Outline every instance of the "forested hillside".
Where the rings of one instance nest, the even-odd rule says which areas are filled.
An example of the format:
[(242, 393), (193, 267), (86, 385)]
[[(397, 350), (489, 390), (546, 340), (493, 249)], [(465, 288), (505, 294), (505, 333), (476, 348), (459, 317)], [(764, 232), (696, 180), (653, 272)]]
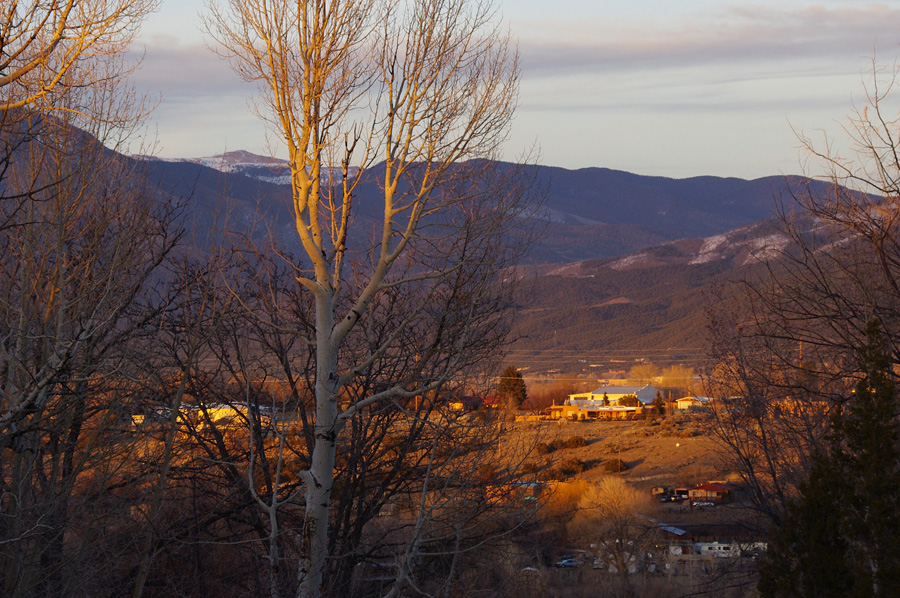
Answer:
[[(534, 217), (544, 222), (544, 233), (529, 251), (525, 261), (534, 264), (562, 264), (582, 260), (611, 258), (679, 239), (706, 237), (723, 233), (772, 217), (780, 204), (792, 210), (794, 194), (802, 192), (824, 193), (825, 185), (805, 178), (773, 176), (749, 181), (735, 178), (701, 177), (678, 179), (648, 176), (600, 168), (573, 170), (531, 164), (520, 171), (522, 177), (532, 180), (541, 204)], [(267, 165), (271, 159), (257, 155), (260, 167), (221, 171), (196, 162), (147, 160), (150, 169), (163, 186), (191, 199), (192, 209), (205, 214), (230, 214), (229, 226), (243, 231), (253, 221), (271, 227), (287, 242), (291, 241), (290, 186), (271, 182)], [(353, 219), (378, 218), (378, 204), (370, 199), (378, 196), (384, 169), (376, 165), (356, 189)], [(212, 221), (206, 216), (199, 225), (206, 228)], [(242, 173), (255, 173), (261, 180)], [(206, 164), (217, 164), (208, 158)]]

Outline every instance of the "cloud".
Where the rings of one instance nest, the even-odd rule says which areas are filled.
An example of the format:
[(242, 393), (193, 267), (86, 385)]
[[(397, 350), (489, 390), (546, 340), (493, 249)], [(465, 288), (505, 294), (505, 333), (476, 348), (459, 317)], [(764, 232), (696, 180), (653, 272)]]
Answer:
[(687, 100), (675, 101), (659, 99), (655, 100), (626, 102), (604, 101), (569, 101), (525, 102), (519, 109), (524, 112), (558, 112), (562, 109), (568, 112), (605, 113), (638, 114), (655, 113), (676, 114), (674, 113), (701, 114), (721, 113), (726, 114), (741, 113), (745, 115), (754, 112), (780, 112), (787, 113), (804, 110), (839, 109), (844, 105), (830, 98), (795, 99), (749, 98), (739, 101), (728, 99), (697, 100), (693, 101)]
[(871, 5), (863, 7), (837, 7), (811, 6), (798, 9), (750, 6), (731, 7), (715, 13), (685, 16), (664, 24), (621, 22), (609, 24), (594, 20), (588, 23), (562, 20), (544, 24), (544, 34), (523, 34), (519, 41), (525, 77), (545, 77), (574, 72), (584, 73), (635, 70), (655, 70), (721, 64), (768, 63), (782, 68), (785, 61), (831, 63), (836, 61), (858, 63), (875, 52), (892, 57), (896, 52), (900, 31), (900, 10), (886, 5)]
[(130, 77), (138, 92), (161, 99), (151, 118), (151, 131), (155, 131), (159, 138), (157, 152), (163, 157), (178, 157), (210, 155), (237, 148), (260, 152), (266, 149), (265, 126), (251, 111), (248, 104), (257, 90), (231, 71), (227, 62), (200, 43), (180, 44), (174, 37), (157, 36), (143, 39), (144, 47), (131, 50), (132, 58), (141, 60), (141, 67)]
[[(228, 63), (202, 44), (184, 45), (176, 43), (174, 39), (161, 37), (146, 41), (141, 66), (133, 77), (134, 83), (141, 89), (151, 93), (162, 92), (164, 98), (183, 100), (228, 96), (250, 97), (255, 90), (252, 85), (246, 83), (230, 69)], [(141, 53), (138, 48), (132, 51), (132, 57), (141, 58)]]

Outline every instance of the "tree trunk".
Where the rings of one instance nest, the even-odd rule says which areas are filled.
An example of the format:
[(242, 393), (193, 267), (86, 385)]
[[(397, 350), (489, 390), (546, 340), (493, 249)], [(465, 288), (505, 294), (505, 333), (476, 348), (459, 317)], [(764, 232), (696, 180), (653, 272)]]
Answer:
[(316, 359), (317, 363), (315, 389), (316, 408), (315, 439), (309, 470), (305, 472), (306, 498), (303, 532), (301, 543), (302, 556), (299, 571), (298, 598), (315, 598), (322, 595), (325, 563), (327, 555), (328, 523), (339, 429), (337, 416), (338, 384), (337, 360), (338, 349), (331, 340), (333, 321), (333, 304), (330, 297), (324, 297), (322, 293), (316, 300)]

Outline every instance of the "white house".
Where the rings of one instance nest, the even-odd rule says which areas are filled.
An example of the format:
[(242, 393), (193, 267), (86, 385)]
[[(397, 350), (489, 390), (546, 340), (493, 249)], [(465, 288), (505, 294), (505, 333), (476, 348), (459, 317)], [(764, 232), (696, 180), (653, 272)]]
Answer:
[(660, 390), (650, 385), (645, 386), (604, 386), (590, 392), (573, 394), (569, 395), (568, 405), (585, 405), (602, 404), (605, 396), (608, 399), (611, 406), (615, 406), (619, 404), (619, 400), (624, 396), (635, 395), (643, 405), (651, 404)]

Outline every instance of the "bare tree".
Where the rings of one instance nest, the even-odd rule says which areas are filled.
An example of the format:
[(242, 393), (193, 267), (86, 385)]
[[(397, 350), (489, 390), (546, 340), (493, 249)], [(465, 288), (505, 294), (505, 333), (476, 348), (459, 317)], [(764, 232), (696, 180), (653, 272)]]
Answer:
[[(456, 540), (461, 548), (471, 542), (473, 537), (501, 529), (489, 522), (499, 515), (501, 501), (486, 499), (483, 486), (488, 480), (495, 485), (494, 498), (510, 493), (520, 461), (529, 453), (521, 446), (501, 465), (495, 455), (501, 430), (494, 418), (464, 418), (449, 409), (450, 397), (464, 390), (477, 373), (487, 382), (496, 364), (496, 348), (502, 344), (512, 322), (498, 315), (508, 308), (513, 288), (465, 268), (444, 279), (442, 290), (425, 284), (391, 291), (341, 349), (341, 362), (356, 362), (383, 346), (380, 356), (342, 390), (341, 403), (352, 404), (401, 381), (437, 379), (447, 366), (437, 355), (449, 354), (466, 335), (472, 335), (466, 354), (458, 357), (457, 375), (434, 390), (384, 400), (367, 407), (361, 417), (352, 418), (338, 442), (328, 541), (325, 592), (335, 596), (349, 593), (358, 566), (375, 566), (402, 561), (413, 563), (408, 570), (413, 580), (420, 578), (420, 550), (431, 565), (438, 562), (436, 544), (452, 560), (447, 545), (435, 540), (436, 529), (457, 518)], [(282, 385), (296, 416), (293, 435), (280, 425), (276, 431), (283, 456), (259, 449), (251, 467), (268, 482), (257, 493), (273, 522), (296, 510), (296, 471), (307, 466), (315, 446), (314, 351), (299, 340), (312, 328), (313, 305), (295, 279), (293, 266), (277, 267), (279, 259), (263, 253), (248, 263), (245, 275), (232, 278), (249, 282), (233, 289), (248, 310), (239, 326), (217, 353), (233, 372), (232, 376), (257, 389), (265, 380)], [(295, 552), (283, 529), (272, 523), (269, 559), (280, 573), (293, 568), (280, 559)], [(415, 526), (401, 504), (415, 504), (423, 493), (427, 498), (422, 522)], [(457, 317), (462, 304), (477, 296), (482, 306), (474, 313)], [(285, 413), (283, 400), (272, 404), (276, 418)], [(493, 462), (494, 476), (475, 475)], [(405, 547), (412, 547), (416, 538), (418, 549), (406, 556)], [(505, 525), (502, 532), (511, 534), (518, 526)], [(412, 314), (418, 319), (414, 324), (405, 324)]]
[[(119, 3), (115, 13), (110, 2), (70, 2), (65, 16), (57, 12), (64, 6), (54, 2), (19, 3), (4, 8), (3, 53), (5, 64), (0, 132), (4, 154), (0, 174), (0, 244), (4, 255), (0, 269), (0, 460), (3, 594), (62, 596), (81, 591), (121, 591), (101, 561), (129, 544), (107, 541), (114, 517), (127, 517), (127, 508), (109, 487), (134, 488), (141, 471), (128, 476), (139, 441), (128, 429), (132, 409), (141, 394), (137, 343), (143, 341), (161, 309), (156, 297), (163, 265), (179, 239), (176, 208), (142, 177), (140, 165), (115, 153), (133, 134), (145, 109), (121, 83), (120, 54), (135, 23), (149, 3)], [(48, 27), (59, 29), (54, 42)], [(98, 19), (105, 14), (110, 18), (101, 26)]]
[(639, 384), (650, 384), (654, 378), (660, 375), (660, 368), (652, 363), (646, 363), (644, 364), (639, 364), (631, 367), (628, 374), (629, 380)]
[(88, 576), (76, 577), (63, 553), (84, 550), (87, 545), (71, 541), (74, 536), (91, 543), (93, 536), (86, 528), (73, 535), (71, 525), (85, 524), (94, 517), (75, 517), (71, 509), (87, 495), (100, 502), (103, 487), (134, 449), (122, 428), (135, 392), (131, 345), (144, 334), (157, 312), (152, 299), (155, 277), (179, 236), (172, 226), (176, 213), (138, 176), (133, 163), (111, 152), (89, 134), (75, 127), (71, 120), (55, 118), (40, 124), (41, 135), (19, 146), (4, 185), (25, 199), (0, 235), (4, 254), (0, 276), (0, 446), (3, 454), (4, 527), (4, 577), (6, 595), (30, 595), (38, 588), (48, 596), (65, 595), (89, 581)]
[(828, 193), (814, 193), (809, 187), (797, 188), (780, 215), (783, 231), (790, 241), (778, 259), (760, 267), (752, 278), (722, 289), (713, 312), (713, 335), (718, 366), (713, 380), (719, 384), (717, 395), (738, 397), (722, 404), (717, 413), (718, 428), (763, 513), (779, 523), (789, 501), (797, 495), (797, 485), (807, 477), (811, 454), (822, 451), (831, 411), (850, 399), (859, 373), (857, 347), (865, 346), (865, 327), (873, 316), (882, 320), (894, 360), (900, 358), (900, 230), (898, 226), (900, 210), (900, 139), (888, 106), (895, 75), (874, 66), (864, 106), (847, 120), (841, 144), (851, 147), (849, 155), (835, 150), (834, 140), (825, 137), (821, 143), (800, 136), (810, 156), (822, 166), (822, 178), (830, 183)]
[[(463, 286), (467, 294), (445, 295), (460, 288), (445, 281), (464, 276), (473, 282), (492, 279), (509, 257), (505, 240), (524, 210), (517, 177), (491, 171), (493, 158), (505, 136), (516, 101), (518, 60), (508, 38), (499, 31), (491, 3), (462, 0), (418, 0), (414, 2), (355, 0), (302, 2), (231, 0), (224, 9), (212, 4), (207, 28), (237, 73), (261, 86), (260, 113), (289, 152), (297, 232), (309, 270), (297, 274), (301, 285), (314, 299), (314, 330), (305, 338), (314, 351), (315, 435), (308, 468), (300, 473), (306, 491), (299, 596), (317, 596), (322, 590), (329, 535), (328, 522), (340, 436), (348, 423), (367, 409), (386, 400), (412, 399), (443, 386), (470, 358), (474, 335), (465, 334), (467, 326), (498, 317), (496, 305), (488, 305), (489, 285)], [(421, 301), (393, 330), (352, 359), (342, 360), (341, 348), (406, 287)], [(344, 391), (385, 357), (418, 360), (407, 375), (346, 402)], [(397, 341), (421, 329), (427, 321), (437, 343), (412, 353)], [(463, 332), (449, 344), (443, 341), (440, 325), (450, 323)], [(452, 311), (434, 314), (434, 300), (451, 303)], [(378, 195), (378, 208), (368, 205)]]
[(57, 98), (72, 87), (91, 88), (109, 85), (112, 76), (120, 80), (126, 71), (106, 68), (110, 61), (117, 63), (133, 39), (140, 23), (158, 4), (158, 0), (28, 0), (6, 3), (0, 15), (0, 113), (31, 106), (54, 110), (66, 109)]
[[(45, 116), (52, 113), (71, 126), (91, 128), (94, 135), (114, 149), (123, 133), (130, 134), (140, 117), (150, 112), (146, 99), (137, 99), (124, 81), (138, 63), (129, 63), (125, 56), (141, 22), (157, 5), (157, 0), (26, 0), (7, 3), (0, 9), (0, 199), (0, 229), (15, 225), (18, 211), (38, 196), (38, 187), (49, 188), (59, 183), (46, 172), (32, 171), (33, 180), (25, 182), (20, 167), (15, 190), (4, 184), (16, 155), (28, 154), (25, 145), (55, 133), (44, 130), (49, 121)], [(44, 118), (35, 117), (36, 111), (45, 114)], [(89, 127), (84, 120), (95, 120)]]
[[(178, 233), (169, 227), (175, 222), (175, 210), (140, 177), (140, 167), (114, 153), (133, 138), (147, 107), (124, 83), (129, 70), (122, 57), (140, 22), (155, 6), (155, 0), (37, 0), (11, 3), (0, 14), (0, 174), (0, 197), (14, 200), (0, 203), (0, 238), (4, 251), (4, 297), (3, 366), (6, 403), (0, 417), (1, 445), (8, 446), (17, 421), (32, 408), (40, 409), (56, 373), (63, 370), (77, 353), (117, 326), (117, 319), (125, 313), (177, 240)], [(30, 345), (42, 346), (37, 360)]]
[(653, 533), (656, 527), (645, 515), (649, 502), (648, 495), (630, 486), (621, 478), (608, 475), (582, 495), (572, 526), (597, 546), (597, 559), (611, 572), (615, 572), (619, 577), (624, 597), (636, 595), (629, 576), (644, 567), (644, 558), (654, 539)]

